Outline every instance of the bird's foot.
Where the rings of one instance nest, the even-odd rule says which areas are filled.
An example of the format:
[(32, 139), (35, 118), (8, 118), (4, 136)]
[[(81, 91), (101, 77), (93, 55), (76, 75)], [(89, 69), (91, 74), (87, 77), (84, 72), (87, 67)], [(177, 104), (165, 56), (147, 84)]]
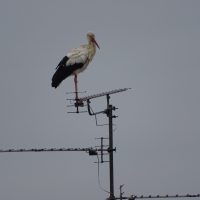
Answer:
[(84, 105), (83, 101), (77, 98), (76, 97), (76, 101), (74, 105), (76, 106), (74, 107), (84, 107)]

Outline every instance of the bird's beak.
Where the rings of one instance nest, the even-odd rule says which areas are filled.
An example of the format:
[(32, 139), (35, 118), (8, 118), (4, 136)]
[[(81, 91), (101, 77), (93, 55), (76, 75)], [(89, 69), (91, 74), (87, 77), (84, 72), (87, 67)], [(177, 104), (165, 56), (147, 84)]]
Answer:
[(98, 44), (94, 38), (93, 37), (93, 41), (98, 48), (100, 49), (100, 48)]

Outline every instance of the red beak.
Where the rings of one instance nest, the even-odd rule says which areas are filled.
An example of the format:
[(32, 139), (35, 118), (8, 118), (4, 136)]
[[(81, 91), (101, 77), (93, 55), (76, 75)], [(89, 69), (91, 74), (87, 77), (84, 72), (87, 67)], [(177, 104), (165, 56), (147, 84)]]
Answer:
[(100, 49), (100, 48), (98, 44), (94, 38), (93, 37), (93, 41), (98, 48)]

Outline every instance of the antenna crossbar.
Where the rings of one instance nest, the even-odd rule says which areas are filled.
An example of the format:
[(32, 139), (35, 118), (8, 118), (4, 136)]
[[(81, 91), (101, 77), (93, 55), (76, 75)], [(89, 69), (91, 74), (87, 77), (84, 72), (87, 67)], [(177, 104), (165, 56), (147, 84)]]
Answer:
[(132, 89), (130, 88), (125, 88), (121, 89), (117, 89), (106, 92), (104, 92), (97, 94), (92, 95), (80, 98), (79, 99), (79, 100), (84, 101), (85, 101), (96, 98), (108, 95), (117, 93), (125, 91), (129, 89)]
[[(90, 148), (34, 148), (30, 149), (5, 149), (7, 150), (0, 149), (0, 153), (18, 152), (59, 152), (74, 151), (82, 151), (86, 152), (97, 151), (102, 151), (102, 149)], [(103, 149), (103, 151), (107, 151), (107, 149)]]
[(129, 197), (115, 197), (115, 199), (126, 199), (130, 200), (139, 199), (154, 199), (163, 198), (161, 199), (166, 198), (195, 198), (200, 197), (200, 194), (194, 194), (196, 195), (191, 194), (181, 195), (175, 194), (177, 195), (150, 195), (146, 196), (140, 195), (142, 196), (133, 195)]

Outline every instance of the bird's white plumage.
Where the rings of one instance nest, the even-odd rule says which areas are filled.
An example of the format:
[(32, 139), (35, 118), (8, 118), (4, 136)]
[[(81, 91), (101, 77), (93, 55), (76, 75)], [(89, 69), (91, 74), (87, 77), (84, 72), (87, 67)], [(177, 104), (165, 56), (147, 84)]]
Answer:
[(83, 46), (81, 46), (78, 48), (72, 49), (71, 52), (68, 53), (67, 56), (69, 59), (66, 64), (68, 67), (68, 65), (72, 65), (76, 63), (85, 63), (88, 58), (88, 52), (87, 47)]
[(87, 68), (88, 64), (90, 63), (96, 52), (96, 49), (94, 45), (92, 44), (88, 44), (86, 45), (82, 45), (78, 48), (75, 48), (71, 50), (72, 51), (68, 53), (67, 56), (69, 59), (66, 64), (66, 66), (74, 65), (74, 64), (78, 63), (82, 63), (83, 65), (84, 66), (79, 69), (78, 69), (72, 74), (77, 74), (83, 71)]
[[(75, 48), (73, 49), (62, 59), (58, 65), (57, 70), (53, 76), (52, 79), (52, 87), (58, 87), (59, 84), (66, 78), (72, 75), (76, 76), (75, 77), (76, 80), (77, 78), (77, 74), (85, 70), (90, 62), (91, 62), (96, 52), (96, 45), (99, 49), (99, 46), (96, 41), (95, 39), (95, 35), (93, 33), (89, 33), (87, 34), (88, 44), (82, 45), (79, 48)], [(77, 85), (77, 79), (75, 82), (75, 85)]]

